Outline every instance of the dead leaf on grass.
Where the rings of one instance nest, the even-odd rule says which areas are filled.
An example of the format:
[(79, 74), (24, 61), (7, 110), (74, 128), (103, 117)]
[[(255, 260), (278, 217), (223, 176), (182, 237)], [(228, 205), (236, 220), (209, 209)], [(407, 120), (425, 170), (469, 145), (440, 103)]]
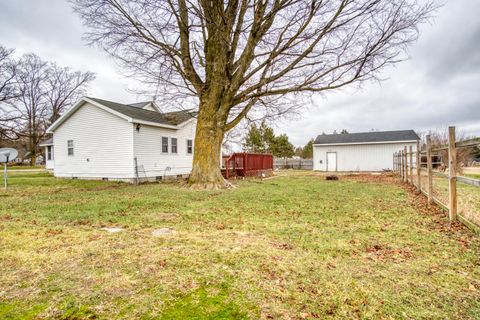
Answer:
[(271, 242), (271, 245), (278, 249), (285, 250), (291, 250), (293, 249), (293, 245), (287, 243)]
[(223, 223), (217, 223), (215, 226), (216, 229), (218, 230), (222, 230), (226, 229), (226, 225)]
[(383, 262), (403, 262), (407, 260), (411, 259), (415, 256), (409, 248), (397, 248), (395, 249), (383, 244), (376, 244), (369, 247), (365, 250), (369, 255), (369, 259), (373, 260), (377, 260)]
[(47, 236), (53, 236), (58, 235), (63, 233), (63, 230), (61, 229), (49, 229), (45, 232)]

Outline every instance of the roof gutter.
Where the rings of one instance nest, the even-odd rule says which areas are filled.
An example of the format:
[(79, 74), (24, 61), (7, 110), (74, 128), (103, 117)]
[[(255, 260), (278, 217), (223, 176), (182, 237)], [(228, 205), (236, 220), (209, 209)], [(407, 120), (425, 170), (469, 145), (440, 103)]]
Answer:
[(165, 124), (161, 124), (159, 123), (142, 120), (136, 119), (129, 119), (128, 122), (138, 124), (142, 124), (157, 127), (169, 129), (177, 130), (180, 128), (177, 126), (169, 125)]

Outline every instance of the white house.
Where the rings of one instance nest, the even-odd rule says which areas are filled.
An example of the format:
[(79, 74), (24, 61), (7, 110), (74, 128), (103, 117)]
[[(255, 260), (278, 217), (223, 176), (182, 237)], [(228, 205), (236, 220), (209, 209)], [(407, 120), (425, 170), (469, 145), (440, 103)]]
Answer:
[(142, 180), (159, 180), (169, 176), (188, 175), (192, 168), (193, 146), (196, 124), (196, 113), (189, 111), (181, 111), (165, 113), (161, 113), (152, 101), (127, 105), (95, 98), (85, 97), (63, 115), (48, 128), (47, 132), (53, 133), (53, 141), (49, 144), (43, 143), (46, 149), (47, 166), (52, 167), (55, 177), (86, 179), (123, 180), (132, 182), (137, 179)]
[(314, 142), (313, 147), (313, 169), (321, 171), (347, 171), (376, 171), (389, 170), (393, 169), (393, 153), (402, 150), (405, 146), (410, 147), (411, 145), (415, 152), (419, 136), (412, 130), (397, 131), (369, 132), (360, 133), (319, 135)]

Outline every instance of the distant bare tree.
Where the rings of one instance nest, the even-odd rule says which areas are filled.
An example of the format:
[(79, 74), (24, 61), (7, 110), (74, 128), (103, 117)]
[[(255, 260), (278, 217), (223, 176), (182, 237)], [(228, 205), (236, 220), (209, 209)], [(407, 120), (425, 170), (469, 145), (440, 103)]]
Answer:
[(8, 49), (0, 45), (0, 104), (16, 96), (14, 83), (16, 71), (16, 65), (14, 60), (12, 59), (13, 49)]
[(48, 78), (48, 63), (42, 60), (37, 56), (33, 54), (26, 54), (18, 62), (16, 75), (15, 79), (18, 96), (14, 99), (10, 100), (9, 104), (11, 112), (17, 118), (13, 121), (16, 127), (12, 128), (18, 136), (28, 138), (28, 147), (31, 158), (31, 164), (35, 165), (38, 144), (44, 136), (45, 132), (45, 119), (47, 118), (49, 110), (46, 97), (46, 82)]
[(34, 54), (26, 54), (16, 62), (15, 85), (16, 96), (8, 101), (5, 108), (9, 118), (5, 126), (9, 134), (26, 141), (30, 155), (31, 165), (35, 164), (38, 151), (38, 144), (45, 138), (46, 130), (51, 123), (59, 117), (62, 112), (73, 104), (78, 97), (84, 93), (87, 84), (95, 78), (91, 72), (74, 72), (67, 68), (60, 68), (55, 64), (44, 61)]
[(84, 95), (86, 91), (86, 86), (95, 79), (95, 74), (91, 72), (72, 71), (69, 67), (60, 67), (53, 63), (49, 68), (49, 74), (46, 81), (47, 89), (46, 95), (50, 109), (49, 113), (48, 126), (59, 118), (64, 111), (78, 101), (80, 97)]
[[(462, 167), (468, 164), (473, 158), (475, 151), (475, 147), (470, 147), (468, 148), (457, 148), (457, 161), (456, 165), (458, 173), (462, 173)], [(430, 132), (431, 139), (433, 148), (447, 146), (449, 143), (448, 129), (439, 129)], [(436, 153), (442, 157), (443, 169), (448, 168), (449, 159), (448, 154), (448, 150), (442, 150)], [(472, 138), (460, 130), (457, 130), (456, 135), (456, 141), (463, 141)]]
[(16, 96), (15, 86), (14, 84), (16, 72), (16, 64), (12, 57), (14, 50), (5, 48), (4, 46), (0, 46), (0, 144), (2, 140), (11, 139), (15, 137), (10, 127), (11, 121), (16, 118), (10, 114), (5, 106), (5, 103)]
[(195, 101), (199, 109), (194, 151), (193, 168), (189, 182), (201, 187), (214, 188), (224, 185), (219, 166), (221, 144), (225, 134), (252, 112), (260, 112), (270, 115), (282, 115), (303, 106), (300, 99), (306, 94), (319, 93), (377, 78), (380, 70), (403, 59), (406, 46), (418, 38), (418, 24), (425, 22), (434, 8), (430, 0), (312, 0), (308, 1), (288, 0), (227, 0), (223, 1), (199, 0), (70, 0), (90, 31), (87, 36), (91, 43), (98, 44), (119, 61), (127, 73), (133, 75), (162, 97), (174, 101)]

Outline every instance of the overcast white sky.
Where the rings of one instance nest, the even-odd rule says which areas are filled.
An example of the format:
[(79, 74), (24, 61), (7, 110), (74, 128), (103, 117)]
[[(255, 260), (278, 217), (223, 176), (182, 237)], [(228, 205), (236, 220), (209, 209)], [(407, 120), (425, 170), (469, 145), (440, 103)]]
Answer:
[[(449, 125), (455, 125), (462, 131), (472, 135), (480, 135), (480, 20), (478, 16), (480, 9), (480, 0), (448, 0), (438, 12), (434, 24), (421, 26), (421, 38), (410, 50), (410, 59), (383, 73), (384, 82), (367, 84), (361, 89), (347, 89), (330, 93), (325, 97), (316, 97), (299, 119), (277, 122), (276, 132), (288, 134), (295, 145), (302, 145), (320, 133), (344, 129), (354, 132), (378, 130), (413, 129), (420, 131), (445, 128)], [(89, 95), (121, 102), (133, 102), (144, 99), (127, 90), (127, 83), (116, 69), (114, 62), (100, 49), (86, 46), (82, 38), (84, 28), (65, 0), (0, 0), (0, 44), (16, 50), (17, 54), (34, 52), (44, 59), (77, 69), (94, 71), (98, 77), (89, 89)]]

